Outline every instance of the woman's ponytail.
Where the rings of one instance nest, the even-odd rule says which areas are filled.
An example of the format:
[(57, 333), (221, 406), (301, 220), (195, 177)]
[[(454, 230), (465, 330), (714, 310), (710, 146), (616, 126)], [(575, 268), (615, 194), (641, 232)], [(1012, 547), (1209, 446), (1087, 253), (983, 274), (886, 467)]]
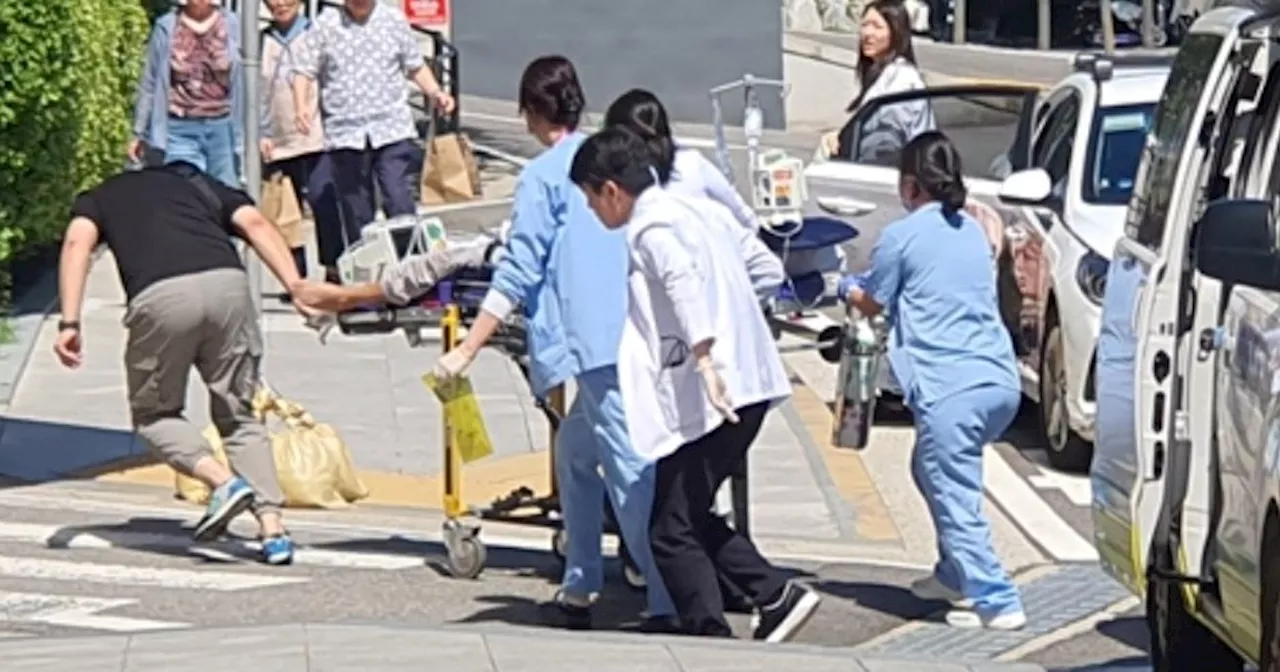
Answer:
[(918, 186), (934, 200), (940, 203), (945, 213), (949, 217), (962, 209), (967, 201), (968, 194), (964, 183), (960, 156), (951, 141), (939, 131), (928, 131), (915, 137), (903, 149), (901, 154), (900, 169), (902, 175), (911, 177)]

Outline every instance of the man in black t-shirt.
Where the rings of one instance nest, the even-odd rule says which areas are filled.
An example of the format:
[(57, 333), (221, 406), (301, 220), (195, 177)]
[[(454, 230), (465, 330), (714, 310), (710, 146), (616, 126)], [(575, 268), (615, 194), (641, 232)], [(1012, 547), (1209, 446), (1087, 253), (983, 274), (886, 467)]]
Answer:
[[(206, 513), (194, 531), (198, 541), (220, 537), (234, 517), (251, 508), (260, 522), (264, 560), (272, 565), (292, 562), (294, 546), (281, 522), (282, 497), (266, 427), (252, 412), (252, 400), (258, 384), (263, 345), (248, 279), (231, 237), (245, 240), (286, 288), (298, 288), (301, 282), (290, 250), (277, 228), (256, 209), (248, 194), (225, 186), (188, 164), (180, 163), (116, 175), (76, 198), (63, 244), (59, 270), (61, 315), (54, 351), (64, 366), (78, 368), (84, 355), (79, 319), (93, 249), (103, 241), (114, 256), (128, 301), (124, 323), (128, 332), (125, 360), (130, 410), (135, 431), (170, 467), (203, 481), (212, 491)], [(194, 365), (209, 390), (211, 418), (222, 438), (233, 472), (217, 461), (199, 429), (183, 416), (188, 377)]]

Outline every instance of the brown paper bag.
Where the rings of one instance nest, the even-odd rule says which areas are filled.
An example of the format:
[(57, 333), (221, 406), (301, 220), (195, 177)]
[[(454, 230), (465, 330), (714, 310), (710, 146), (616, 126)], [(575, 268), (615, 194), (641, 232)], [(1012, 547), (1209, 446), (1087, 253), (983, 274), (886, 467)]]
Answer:
[[(254, 413), (260, 418), (270, 414), (284, 425), (271, 434), (273, 457), (286, 508), (341, 508), (370, 495), (367, 487), (359, 480), (344, 442), (329, 425), (319, 423), (299, 405), (280, 398), (263, 388), (254, 398)], [(175, 472), (175, 494), (181, 499), (198, 504), (207, 504), (210, 494), (208, 487), (198, 480)], [(210, 445), (217, 460), (226, 466), (227, 460), (221, 438), (214, 426), (204, 429), (203, 436)]]
[(281, 171), (275, 171), (264, 183), (262, 188), (261, 211), (266, 218), (276, 224), (287, 243), (292, 249), (305, 245), (306, 239), (302, 209), (290, 178)]
[(458, 133), (451, 133), (433, 137), (426, 151), (426, 164), (423, 168), (420, 183), (420, 199), (423, 204), (436, 205), (471, 201), (480, 195), (480, 180), (478, 163), (468, 136)]

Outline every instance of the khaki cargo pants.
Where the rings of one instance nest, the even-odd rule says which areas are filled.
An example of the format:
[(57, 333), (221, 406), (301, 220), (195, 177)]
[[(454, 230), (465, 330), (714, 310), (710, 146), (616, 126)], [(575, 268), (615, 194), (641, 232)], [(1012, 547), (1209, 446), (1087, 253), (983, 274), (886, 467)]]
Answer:
[(231, 469), (247, 482), (256, 495), (256, 513), (278, 511), (283, 501), (266, 426), (252, 414), (252, 400), (259, 381), (263, 342), (253, 308), (246, 272), (236, 269), (218, 269), (164, 280), (147, 287), (130, 301), (123, 323), (128, 331), (125, 359), (130, 409), (135, 432), (172, 468), (189, 475), (199, 459), (213, 454), (200, 429), (183, 416), (190, 370), (194, 366), (208, 388), (211, 420), (222, 437)]

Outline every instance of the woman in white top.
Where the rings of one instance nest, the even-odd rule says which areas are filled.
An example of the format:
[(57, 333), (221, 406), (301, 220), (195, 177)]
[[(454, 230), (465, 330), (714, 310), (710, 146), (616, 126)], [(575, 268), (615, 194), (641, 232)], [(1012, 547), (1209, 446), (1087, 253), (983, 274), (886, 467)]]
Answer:
[(759, 228), (759, 223), (752, 208), (729, 182), (721, 171), (697, 149), (677, 147), (674, 141), (667, 112), (657, 97), (646, 89), (632, 89), (622, 95), (611, 104), (605, 113), (605, 127), (622, 126), (635, 133), (645, 140), (651, 152), (660, 183), (674, 193), (708, 198), (722, 204), (732, 212), (742, 226), (755, 233)]
[[(857, 69), (860, 86), (859, 93), (845, 111), (853, 113), (875, 99), (908, 91), (925, 89), (925, 83), (915, 61), (909, 15), (901, 0), (876, 0), (867, 5), (863, 12), (860, 31), (860, 54)], [(844, 146), (848, 139), (850, 128), (825, 134), (819, 149), (821, 158), (839, 157), (848, 160), (896, 165), (898, 152), (912, 139), (923, 132), (935, 129), (935, 119), (928, 99), (921, 98), (885, 105), (860, 124), (861, 138), (856, 148)]]
[(751, 540), (711, 513), (715, 493), (730, 474), (741, 467), (771, 405), (790, 396), (790, 383), (752, 287), (738, 240), (740, 229), (703, 199), (688, 199), (660, 187), (646, 141), (624, 128), (609, 127), (586, 140), (575, 155), (569, 178), (586, 193), (588, 204), (608, 229), (626, 228), (629, 253), (628, 314), (619, 350), (619, 380), (633, 448), (657, 463), (655, 500), (650, 530), (654, 561), (674, 600), (683, 631), (694, 636), (732, 636), (724, 616), (718, 578), (721, 574), (746, 593), (760, 609), (755, 639), (785, 641), (807, 620), (819, 602), (816, 593), (794, 582), (763, 558)]

